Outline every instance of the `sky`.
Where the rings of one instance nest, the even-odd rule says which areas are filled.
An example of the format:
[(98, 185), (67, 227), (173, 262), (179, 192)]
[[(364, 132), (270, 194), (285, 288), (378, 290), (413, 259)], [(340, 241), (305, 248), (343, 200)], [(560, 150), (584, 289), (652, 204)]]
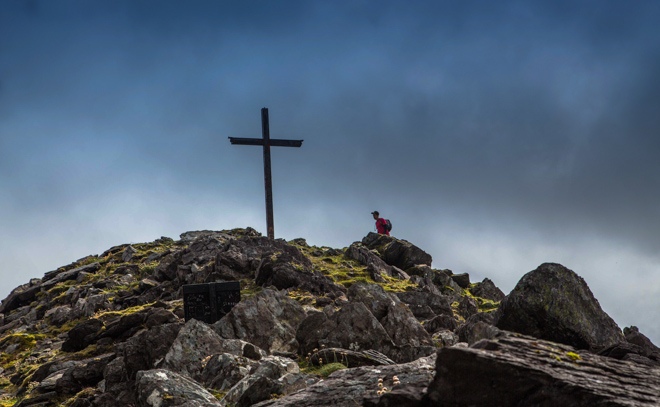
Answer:
[(315, 246), (346, 247), (375, 229), (370, 212), (377, 210), (393, 224), (392, 236), (410, 241), (433, 256), (433, 267), (471, 275), (472, 282), (489, 278), (507, 294), (523, 275), (546, 262), (560, 263), (583, 277), (605, 311), (622, 327), (634, 325), (660, 345), (660, 171), (660, 1), (446, 1), (336, 0), (330, 1), (0, 0), (0, 299), (22, 283), (90, 254), (98, 254), (117, 244), (147, 242), (193, 230), (219, 230), (251, 226), (266, 235), (262, 151), (259, 147), (230, 145), (227, 137), (261, 137), (260, 108), (269, 108), (271, 138), (303, 139), (302, 148), (271, 148), (276, 238), (303, 238)]

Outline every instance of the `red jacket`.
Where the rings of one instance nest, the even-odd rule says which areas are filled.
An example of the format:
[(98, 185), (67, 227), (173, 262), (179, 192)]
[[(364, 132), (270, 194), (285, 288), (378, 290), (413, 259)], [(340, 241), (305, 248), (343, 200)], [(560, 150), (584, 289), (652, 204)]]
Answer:
[(378, 233), (381, 234), (390, 235), (389, 231), (387, 231), (385, 226), (386, 224), (386, 222), (384, 218), (378, 218), (376, 222), (376, 228)]

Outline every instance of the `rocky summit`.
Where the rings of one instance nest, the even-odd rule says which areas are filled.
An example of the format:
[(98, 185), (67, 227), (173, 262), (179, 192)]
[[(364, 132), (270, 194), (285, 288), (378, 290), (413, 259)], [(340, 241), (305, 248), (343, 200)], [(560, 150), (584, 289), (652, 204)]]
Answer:
[[(49, 272), (13, 290), (0, 306), (0, 406), (59, 406), (84, 407), (151, 406), (155, 407), (194, 406), (402, 406), (660, 406), (660, 350), (634, 326), (622, 330), (601, 308), (584, 280), (563, 265), (547, 263), (524, 275), (507, 296), (489, 279), (473, 283), (468, 274), (432, 268), (432, 256), (408, 241), (372, 233), (343, 249), (309, 246), (304, 239), (271, 240), (250, 228), (225, 231), (200, 231), (183, 233), (178, 241), (165, 237), (149, 243), (120, 245)], [(227, 286), (237, 287), (232, 301), (219, 302), (213, 294)]]

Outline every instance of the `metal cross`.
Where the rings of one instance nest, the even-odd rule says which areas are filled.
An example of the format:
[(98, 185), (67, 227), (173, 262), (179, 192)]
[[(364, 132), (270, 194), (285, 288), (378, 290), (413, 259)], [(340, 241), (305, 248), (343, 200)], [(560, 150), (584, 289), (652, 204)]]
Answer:
[(231, 145), (252, 145), (263, 146), (264, 175), (266, 202), (267, 234), (270, 239), (274, 239), (273, 203), (272, 192), (271, 164), (270, 153), (270, 146), (295, 147), (301, 147), (303, 140), (270, 139), (269, 130), (268, 108), (261, 108), (262, 130), (262, 138), (245, 138), (229, 137)]

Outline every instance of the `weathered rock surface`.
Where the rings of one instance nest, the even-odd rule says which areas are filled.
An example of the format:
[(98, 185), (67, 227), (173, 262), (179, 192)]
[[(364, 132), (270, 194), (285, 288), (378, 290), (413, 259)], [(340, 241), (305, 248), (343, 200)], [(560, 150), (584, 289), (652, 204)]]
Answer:
[(224, 406), (213, 395), (194, 381), (186, 377), (165, 369), (157, 369), (138, 372), (136, 379), (137, 402), (141, 406), (166, 407), (197, 407)]
[[(420, 390), (426, 387), (433, 378), (434, 373), (435, 355), (421, 358), (409, 363), (386, 366), (349, 368), (337, 371), (333, 373), (325, 379), (296, 393), (274, 400), (265, 401), (254, 406), (257, 407), (325, 407), (330, 406), (341, 407), (350, 407), (362, 405), (364, 399), (375, 397), (380, 389), (378, 379), (382, 379), (383, 386), (389, 390), (401, 386), (411, 386)], [(398, 379), (399, 385), (393, 386), (395, 375)]]
[(389, 236), (371, 232), (363, 238), (362, 243), (371, 250), (376, 250), (380, 256), (388, 265), (395, 266), (404, 271), (418, 265), (424, 265), (431, 266), (432, 262), (432, 257), (421, 249), (411, 243), (404, 240)]
[(602, 309), (583, 279), (572, 271), (559, 264), (545, 263), (523, 277), (512, 291), (502, 302), (498, 310), (495, 323), (498, 328), (570, 345), (580, 349), (586, 349), (597, 352), (625, 340), (619, 327)]
[(563, 406), (656, 406), (660, 404), (660, 369), (650, 369), (645, 366), (598, 356), (569, 346), (514, 334), (509, 334), (497, 339), (480, 341), (470, 348), (446, 348), (439, 351), (436, 364), (436, 376), (428, 388), (428, 394), (421, 406), (449, 405), (454, 406)]
[(241, 339), (251, 343), (269, 352), (297, 353), (298, 349), (298, 343), (296, 339), (296, 330), (305, 317), (305, 312), (300, 304), (288, 297), (282, 292), (269, 289), (265, 289), (254, 297), (243, 301), (237, 305), (224, 317), (213, 326), (221, 337), (229, 339)]

